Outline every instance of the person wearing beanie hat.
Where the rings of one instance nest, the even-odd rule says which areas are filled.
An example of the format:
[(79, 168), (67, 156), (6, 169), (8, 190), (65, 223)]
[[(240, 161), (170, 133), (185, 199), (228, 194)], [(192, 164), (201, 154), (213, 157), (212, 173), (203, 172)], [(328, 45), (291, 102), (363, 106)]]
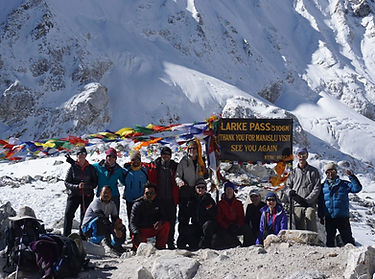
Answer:
[[(235, 197), (234, 193), (235, 185), (231, 182), (228, 181), (224, 183), (224, 195), (223, 193), (222, 198), (218, 203), (218, 207), (217, 220), (219, 227), (218, 231), (213, 238), (212, 245), (215, 249), (219, 249), (232, 248), (241, 245), (245, 247), (255, 244), (255, 236), (253, 235), (249, 225), (244, 222), (244, 211), (242, 202)], [(243, 243), (241, 244), (237, 236), (239, 235), (243, 235)]]
[(143, 196), (144, 190), (144, 186), (148, 180), (148, 171), (146, 167), (142, 165), (141, 158), (141, 154), (139, 150), (134, 150), (130, 155), (130, 162), (124, 164), (124, 177), (125, 181), (124, 186), (123, 198), (126, 202), (127, 216), (130, 225), (130, 220), (132, 208), (135, 200)]
[[(82, 222), (86, 209), (92, 201), (94, 197), (94, 190), (98, 183), (98, 177), (95, 168), (86, 161), (87, 151), (85, 147), (82, 147), (77, 150), (77, 159), (75, 162), (71, 157), (70, 167), (65, 179), (65, 184), (68, 194), (64, 217), (63, 235), (67, 236), (71, 234), (73, 220), (75, 215), (76, 210), (80, 207), (80, 221)], [(83, 235), (80, 230), (81, 237)]]
[(162, 147), (160, 153), (162, 155), (155, 160), (150, 163), (144, 164), (147, 168), (148, 172), (148, 178), (150, 182), (156, 185), (157, 193), (162, 209), (166, 214), (165, 219), (170, 223), (170, 227), (167, 244), (169, 250), (175, 249), (174, 239), (176, 218), (179, 189), (175, 181), (175, 175), (177, 167), (177, 163), (171, 158), (172, 152), (169, 147)]
[(178, 249), (187, 249), (194, 250), (202, 248), (212, 248), (212, 238), (218, 227), (216, 219), (217, 213), (217, 207), (215, 202), (209, 193), (207, 193), (207, 186), (206, 181), (202, 178), (198, 178), (195, 184), (195, 198), (192, 203), (189, 204), (191, 224), (185, 224), (179, 227), (179, 234), (177, 242)]
[(261, 213), (259, 228), (259, 232), (258, 237), (255, 244), (263, 244), (264, 239), (271, 234), (278, 235), (280, 231), (288, 229), (288, 221), (287, 216), (282, 206), (278, 201), (277, 195), (273, 192), (269, 192), (266, 196), (266, 205), (260, 209)]
[(341, 180), (337, 173), (337, 165), (333, 162), (329, 162), (324, 168), (327, 177), (323, 184), (321, 192), (319, 196), (318, 209), (318, 215), (321, 224), (325, 225), (326, 233), (326, 245), (329, 247), (335, 247), (336, 231), (338, 230), (344, 244), (350, 243), (355, 245), (355, 241), (352, 235), (351, 227), (349, 219), (350, 214), (349, 211), (349, 193), (359, 193), (362, 189), (362, 185), (358, 179), (350, 170), (346, 170), (349, 180)]
[(124, 172), (120, 165), (117, 164), (117, 150), (111, 147), (105, 151), (106, 157), (98, 163), (92, 164), (96, 170), (98, 177), (98, 187), (96, 192), (96, 196), (99, 197), (102, 189), (105, 186), (109, 186), (112, 191), (112, 195), (111, 199), (115, 204), (118, 212), (120, 212), (120, 193), (118, 187), (120, 183), (123, 185), (125, 185)]
[(297, 150), (296, 156), (298, 160), (297, 166), (290, 172), (286, 183), (285, 192), (289, 197), (290, 201), (294, 204), (290, 207), (294, 210), (291, 214), (295, 221), (295, 228), (298, 230), (308, 230), (317, 232), (316, 208), (321, 186), (320, 181), (320, 175), (317, 169), (306, 162), (309, 154), (306, 147), (302, 147)]
[(245, 223), (249, 225), (251, 229), (254, 236), (258, 236), (259, 232), (260, 219), (261, 215), (260, 209), (267, 204), (261, 200), (261, 196), (258, 189), (254, 188), (250, 190), (249, 195), (251, 201), (252, 202), (247, 205), (245, 216)]
[(206, 179), (208, 178), (208, 172), (205, 163), (204, 159), (202, 156), (202, 150), (200, 140), (196, 138), (189, 140), (186, 144), (187, 148), (186, 153), (179, 162), (176, 170), (175, 179), (176, 184), (179, 188), (179, 202), (178, 204), (179, 208), (178, 215), (179, 227), (179, 231), (181, 231), (180, 227), (184, 227), (184, 226), (189, 224), (190, 213), (188, 207), (189, 204), (194, 201), (195, 195), (195, 183), (197, 179), (202, 177)]

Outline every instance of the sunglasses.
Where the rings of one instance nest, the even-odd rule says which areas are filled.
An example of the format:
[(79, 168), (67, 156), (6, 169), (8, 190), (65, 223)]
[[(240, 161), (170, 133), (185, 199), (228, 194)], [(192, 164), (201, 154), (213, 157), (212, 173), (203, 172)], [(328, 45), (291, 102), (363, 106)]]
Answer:
[(118, 158), (116, 156), (112, 155), (107, 155), (107, 157), (112, 158)]
[(152, 191), (153, 192), (145, 192), (146, 196), (152, 196), (156, 193)]
[(296, 154), (301, 157), (303, 157), (307, 156), (307, 153), (305, 152), (300, 153)]
[(204, 186), (196, 186), (197, 189), (206, 189), (206, 187)]
[(267, 199), (266, 201), (272, 202), (277, 201), (275, 199), (271, 198)]
[(326, 172), (326, 174), (336, 172), (336, 170), (334, 169), (328, 169)]

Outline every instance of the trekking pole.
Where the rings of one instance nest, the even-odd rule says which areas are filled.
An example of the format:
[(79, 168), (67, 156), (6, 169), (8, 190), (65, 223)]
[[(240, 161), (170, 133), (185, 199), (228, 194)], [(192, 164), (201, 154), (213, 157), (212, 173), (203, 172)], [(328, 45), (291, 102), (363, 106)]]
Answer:
[(293, 222), (294, 208), (293, 199), (291, 195), (290, 194), (289, 201), (289, 208), (290, 212), (289, 216), (290, 214), (289, 223), (289, 228), (291, 231)]
[(19, 267), (21, 263), (21, 252), (23, 239), (24, 229), (25, 224), (20, 227), (21, 229), (21, 236), (19, 240), (18, 249), (18, 255), (17, 264), (16, 268), (15, 279), (19, 279), (18, 278)]

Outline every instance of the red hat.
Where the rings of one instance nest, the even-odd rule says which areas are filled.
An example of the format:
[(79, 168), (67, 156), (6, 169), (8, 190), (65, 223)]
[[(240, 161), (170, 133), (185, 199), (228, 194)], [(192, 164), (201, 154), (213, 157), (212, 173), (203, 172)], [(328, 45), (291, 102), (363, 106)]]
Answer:
[(113, 148), (109, 148), (111, 149), (106, 150), (105, 154), (108, 156), (109, 155), (111, 155), (117, 157), (117, 151)]

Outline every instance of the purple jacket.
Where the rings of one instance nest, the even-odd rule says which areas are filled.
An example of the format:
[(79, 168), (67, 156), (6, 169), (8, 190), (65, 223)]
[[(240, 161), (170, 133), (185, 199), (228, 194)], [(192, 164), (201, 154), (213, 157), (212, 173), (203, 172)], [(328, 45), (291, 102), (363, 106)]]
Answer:
[[(286, 230), (288, 227), (288, 221), (287, 216), (285, 212), (280, 204), (276, 204), (276, 215), (272, 225), (273, 229), (273, 233), (276, 235), (282, 230)], [(257, 237), (256, 244), (263, 244), (264, 235), (265, 237), (269, 234), (267, 231), (267, 226), (266, 215), (268, 207), (269, 206), (265, 206), (260, 209), (261, 213), (260, 225), (258, 239)]]

